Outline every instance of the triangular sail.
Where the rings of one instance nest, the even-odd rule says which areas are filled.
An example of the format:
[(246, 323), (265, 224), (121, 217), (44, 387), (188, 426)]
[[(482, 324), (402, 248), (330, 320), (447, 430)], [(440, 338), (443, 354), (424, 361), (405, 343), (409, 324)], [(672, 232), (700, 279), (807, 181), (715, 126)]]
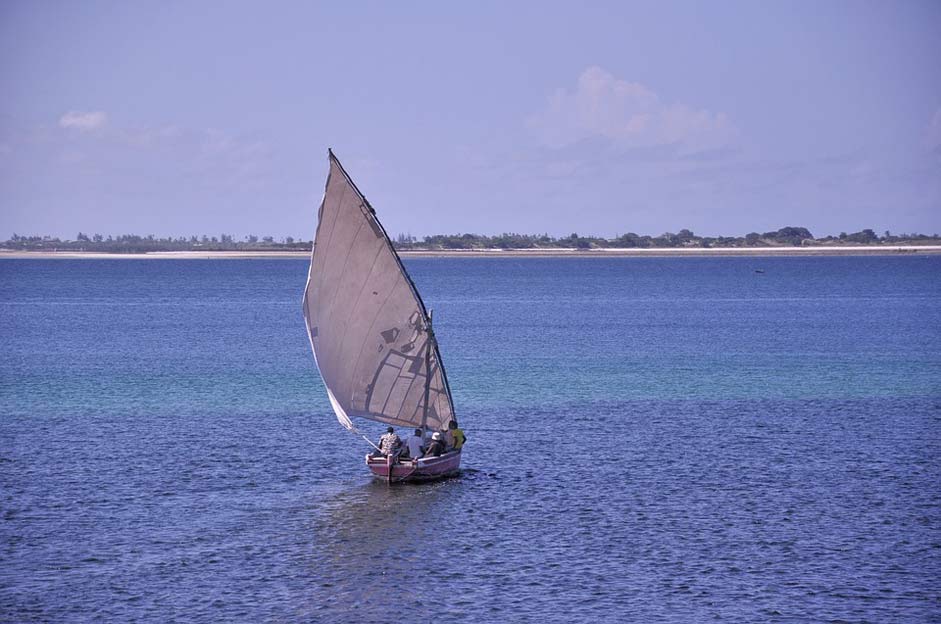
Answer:
[[(311, 345), (334, 411), (343, 425), (352, 429), (351, 418), (358, 417), (400, 426), (442, 429), (453, 419), (453, 403), (428, 315), (419, 295), (372, 208), (331, 151), (330, 168), (313, 248), (303, 308)], [(426, 384), (429, 405), (425, 409)]]

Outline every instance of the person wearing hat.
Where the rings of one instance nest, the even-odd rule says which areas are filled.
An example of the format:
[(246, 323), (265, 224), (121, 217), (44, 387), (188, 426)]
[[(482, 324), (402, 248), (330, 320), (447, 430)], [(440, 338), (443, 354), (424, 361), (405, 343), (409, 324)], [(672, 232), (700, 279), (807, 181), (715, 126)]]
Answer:
[(433, 435), (431, 441), (425, 451), (423, 457), (428, 457), (430, 456), (437, 457), (441, 455), (445, 448), (441, 433), (436, 431)]

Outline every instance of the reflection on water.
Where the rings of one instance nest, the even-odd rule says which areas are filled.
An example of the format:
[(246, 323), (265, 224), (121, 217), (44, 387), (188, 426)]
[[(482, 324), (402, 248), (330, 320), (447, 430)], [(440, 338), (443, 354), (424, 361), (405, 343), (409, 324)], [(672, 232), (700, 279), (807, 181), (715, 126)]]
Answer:
[(320, 613), (329, 612), (339, 615), (353, 609), (361, 614), (387, 614), (391, 604), (398, 607), (419, 606), (441, 598), (428, 595), (417, 581), (424, 575), (446, 563), (449, 556), (448, 541), (460, 533), (457, 527), (448, 526), (450, 491), (460, 486), (460, 477), (435, 483), (389, 485), (381, 480), (374, 479), (359, 487), (332, 495), (315, 503), (310, 531), (312, 546), (308, 564), (319, 580), (311, 598)]

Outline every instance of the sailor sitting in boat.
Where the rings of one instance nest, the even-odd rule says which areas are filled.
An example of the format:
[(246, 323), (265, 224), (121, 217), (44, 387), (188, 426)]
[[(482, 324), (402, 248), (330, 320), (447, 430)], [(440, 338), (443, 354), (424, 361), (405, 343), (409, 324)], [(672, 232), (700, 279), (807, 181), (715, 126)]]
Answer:
[(460, 450), (466, 441), (466, 436), (463, 430), (459, 428), (456, 420), (453, 420), (448, 423), (449, 432), (453, 441), (453, 446), (454, 450)]
[(456, 420), (452, 420), (448, 424), (447, 428), (441, 430), (440, 434), (445, 447), (445, 451), (449, 452), (453, 450), (459, 450), (464, 444), (466, 440), (466, 436), (463, 431), (459, 428)]
[(421, 457), (425, 449), (422, 429), (416, 428), (412, 436), (411, 436), (406, 440), (405, 447), (402, 457), (408, 457), (416, 459)]
[(446, 451), (452, 450), (454, 446), (454, 439), (451, 428), (450, 429), (450, 422), (448, 428), (442, 429), (440, 433), (445, 446)]
[(372, 454), (374, 457), (383, 456), (396, 456), (401, 452), (402, 442), (398, 435), (394, 433), (394, 428), (389, 426), (386, 433), (380, 437), (377, 451)]
[(445, 451), (445, 444), (441, 432), (435, 432), (432, 437), (432, 439), (424, 453), (423, 457), (438, 457)]

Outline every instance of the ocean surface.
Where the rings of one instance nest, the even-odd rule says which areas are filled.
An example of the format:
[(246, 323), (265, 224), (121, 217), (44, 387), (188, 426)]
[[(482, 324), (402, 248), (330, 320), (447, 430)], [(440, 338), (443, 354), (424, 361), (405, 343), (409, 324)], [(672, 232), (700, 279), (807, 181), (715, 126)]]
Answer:
[(335, 422), (316, 370), (300, 312), (308, 263), (298, 260), (0, 260), (0, 622), (709, 622), (941, 622), (941, 256), (892, 257), (758, 258), (413, 259), (405, 263), (431, 309), (462, 426), (469, 436), (460, 477), (434, 484), (390, 487), (372, 480), (362, 461), (369, 446)]

